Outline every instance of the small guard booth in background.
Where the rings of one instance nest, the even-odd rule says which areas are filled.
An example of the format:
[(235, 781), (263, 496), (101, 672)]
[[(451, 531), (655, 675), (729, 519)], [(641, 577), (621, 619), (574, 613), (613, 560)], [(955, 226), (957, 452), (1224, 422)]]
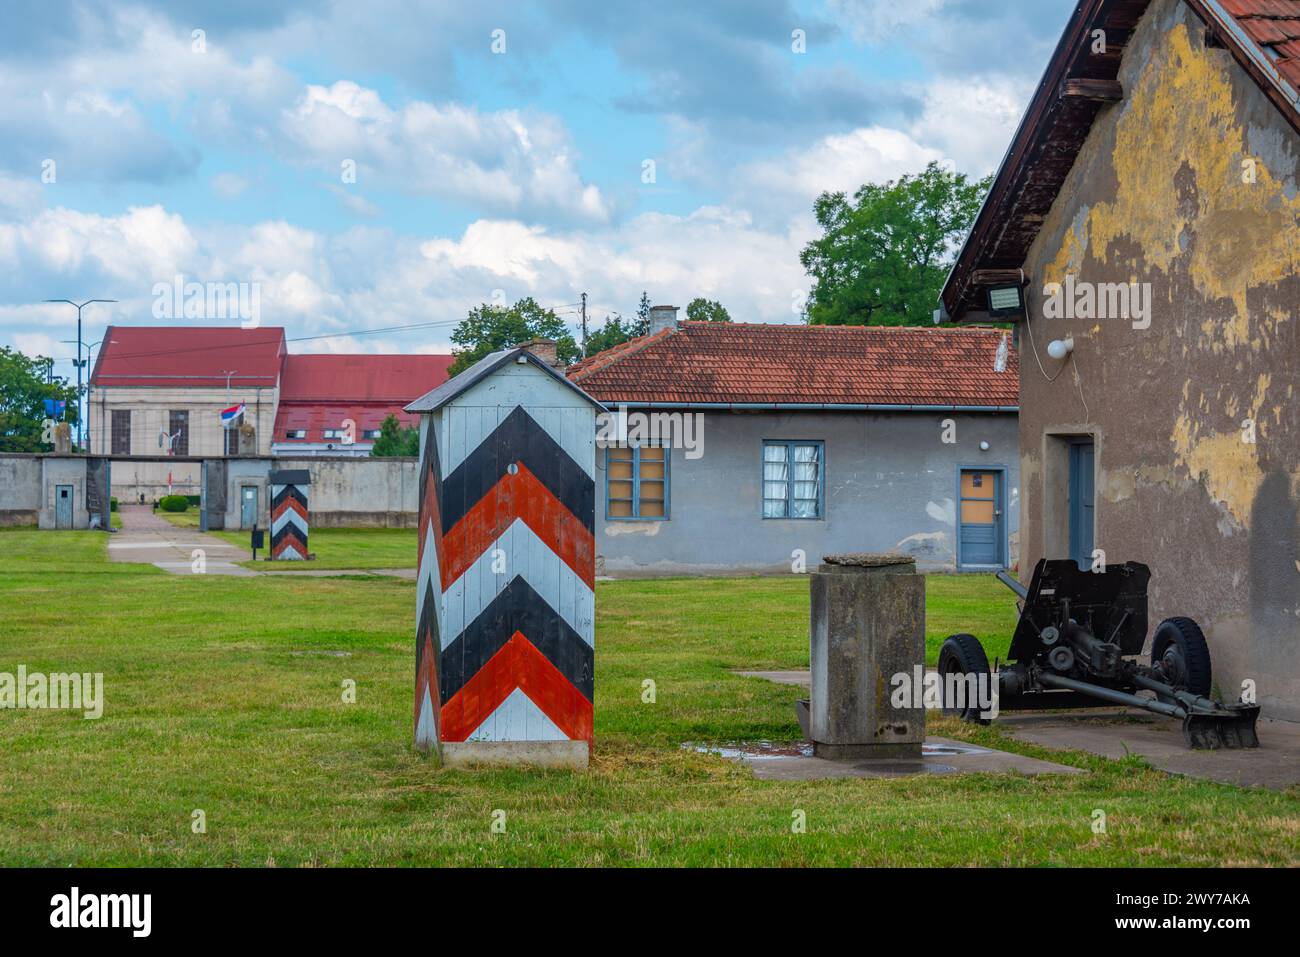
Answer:
[(605, 408), (534, 354), (519, 348), (492, 353), (405, 409), (421, 415), (421, 472), (416, 622), (415, 745), (421, 750), (439, 753), (444, 764), (534, 764), (583, 768), (587, 765), (593, 735), (596, 415)]
[(269, 473), (271, 539), (270, 546), (270, 560), (306, 560), (308, 556), (309, 498), (310, 472), (305, 469), (295, 470), (276, 470)]

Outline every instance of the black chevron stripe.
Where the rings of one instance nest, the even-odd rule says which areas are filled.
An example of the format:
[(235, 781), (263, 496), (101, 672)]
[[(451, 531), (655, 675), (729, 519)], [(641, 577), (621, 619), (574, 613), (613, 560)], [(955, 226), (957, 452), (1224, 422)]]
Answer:
[(299, 502), (306, 511), (307, 507), (307, 499), (306, 495), (300, 487), (296, 485), (279, 486), (279, 492), (273, 492), (271, 500), (271, 511), (273, 512), (287, 499), (293, 499)]
[(427, 483), (432, 480), (435, 484), (435, 494), (440, 501), (442, 494), (441, 486), (442, 482), (437, 438), (430, 416), (424, 416), (421, 426), (424, 431), (424, 448), (420, 474), (419, 495), (419, 501), (422, 508), (426, 499)]
[(307, 548), (307, 535), (291, 523), (286, 523), (279, 531), (272, 534), (271, 539), (271, 545), (272, 549), (276, 548), (285, 538), (293, 538), (300, 546), (305, 556)]
[(440, 675), (441, 700), (445, 705), (506, 643), (516, 631), (521, 632), (590, 702), (594, 695), (594, 651), (522, 577), (515, 577), (442, 653)]
[(593, 480), (522, 407), (516, 407), (507, 417), (466, 459), (443, 480), (441, 501), (443, 532), (448, 533), (465, 514), (496, 486), (512, 463), (522, 462), (562, 504), (594, 534), (595, 489)]
[(416, 675), (420, 673), (423, 663), (423, 646), (426, 633), (430, 636), (430, 644), (436, 655), (441, 644), (439, 619), (437, 614), (438, 606), (441, 597), (434, 588), (432, 579), (426, 586), (422, 612), (417, 623), (416, 644)]

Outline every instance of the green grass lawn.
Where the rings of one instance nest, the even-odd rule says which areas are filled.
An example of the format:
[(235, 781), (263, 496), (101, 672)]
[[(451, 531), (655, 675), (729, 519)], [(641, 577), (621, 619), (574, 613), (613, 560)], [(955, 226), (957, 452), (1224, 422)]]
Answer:
[[(105, 674), (105, 711), (98, 721), (65, 712), (0, 710), (0, 864), (343, 865), (347, 864), (798, 865), (1124, 865), (1297, 864), (1298, 794), (1255, 791), (1165, 775), (1136, 760), (1115, 761), (1006, 741), (999, 731), (940, 722), (932, 730), (1086, 768), (1079, 776), (968, 775), (812, 782), (757, 782), (743, 766), (680, 748), (683, 741), (729, 742), (797, 737), (792, 705), (799, 689), (736, 676), (731, 670), (806, 667), (807, 582), (799, 579), (688, 580), (602, 583), (598, 588), (596, 750), (589, 772), (507, 770), (441, 771), (411, 750), (414, 584), (394, 579), (170, 576), (147, 565), (108, 564), (102, 535), (0, 530), (0, 671), (91, 671)], [(1011, 627), (1008, 598), (986, 578), (930, 578), (930, 647), (947, 630), (982, 630), (996, 652)], [(1096, 807), (1109, 815), (1106, 836), (1090, 830)], [(642, 682), (656, 681), (657, 703), (642, 703)], [(795, 810), (807, 813), (807, 833), (790, 832)], [(342, 702), (342, 682), (356, 681), (356, 704)], [(492, 814), (506, 812), (506, 833), (491, 833)], [(190, 829), (195, 810), (206, 814), (207, 833)]]
[[(347, 569), (410, 568), (417, 564), (418, 542), (415, 529), (362, 528), (358, 529), (313, 528), (309, 532), (309, 548), (317, 557), (306, 566), (295, 563), (269, 563), (260, 554), (257, 562), (239, 563), (262, 572), (300, 571), (306, 568), (332, 570)], [(158, 513), (178, 527), (198, 529), (199, 513), (196, 507), (182, 513)], [(250, 534), (248, 530), (209, 532), (214, 536), (245, 549), (250, 547)]]

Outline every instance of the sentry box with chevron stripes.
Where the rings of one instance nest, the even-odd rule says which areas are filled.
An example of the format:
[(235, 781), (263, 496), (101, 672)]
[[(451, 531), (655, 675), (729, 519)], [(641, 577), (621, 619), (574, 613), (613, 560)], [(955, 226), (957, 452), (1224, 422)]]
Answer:
[(406, 408), (421, 415), (421, 471), (416, 623), (415, 744), (421, 750), (440, 754), (444, 764), (531, 764), (586, 767), (593, 735), (595, 454), (596, 416), (606, 409), (533, 353), (519, 348), (492, 353)]
[(310, 472), (305, 469), (271, 471), (267, 477), (270, 490), (271, 537), (270, 560), (305, 560), (309, 557), (308, 542), (309, 515), (308, 490), (310, 483)]

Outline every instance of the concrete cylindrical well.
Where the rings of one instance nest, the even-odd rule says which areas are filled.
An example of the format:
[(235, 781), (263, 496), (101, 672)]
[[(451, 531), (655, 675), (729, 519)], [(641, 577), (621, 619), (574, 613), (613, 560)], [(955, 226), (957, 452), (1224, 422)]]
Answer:
[(919, 757), (925, 737), (924, 710), (918, 695), (908, 703), (918, 706), (897, 708), (891, 703), (891, 679), (900, 673), (911, 677), (925, 661), (925, 577), (916, 574), (914, 557), (888, 554), (828, 556), (811, 577), (811, 693), (808, 730), (816, 755), (834, 760)]

